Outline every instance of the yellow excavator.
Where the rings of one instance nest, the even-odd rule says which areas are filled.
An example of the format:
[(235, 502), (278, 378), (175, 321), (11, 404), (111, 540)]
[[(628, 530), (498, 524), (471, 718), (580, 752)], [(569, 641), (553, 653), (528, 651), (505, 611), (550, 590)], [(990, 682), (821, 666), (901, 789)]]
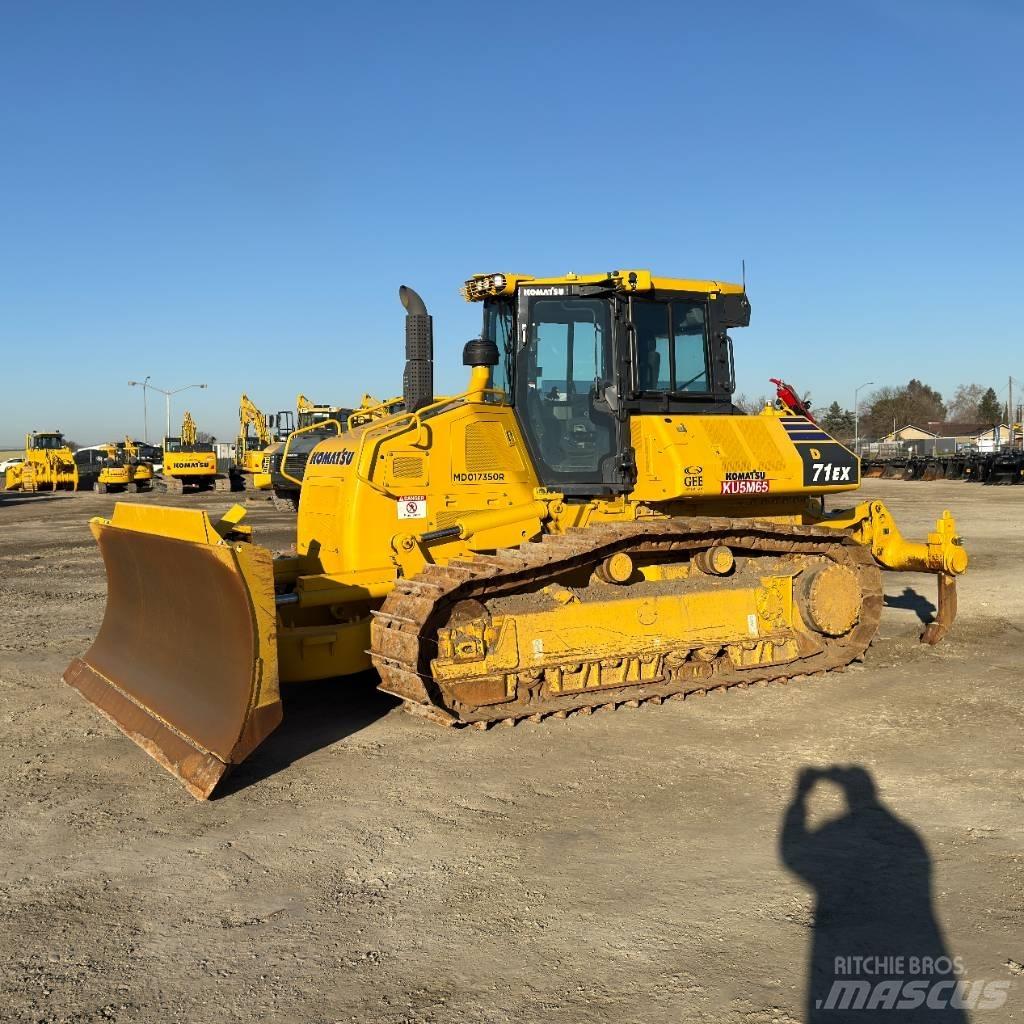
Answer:
[(46, 490), (76, 490), (79, 482), (78, 468), (72, 451), (60, 431), (26, 433), (24, 461), (9, 468), (5, 471), (4, 489), (31, 492)]
[(80, 485), (88, 487), (88, 481), (92, 480), (92, 489), (98, 493), (121, 493), (132, 487), (138, 492), (151, 490), (154, 474), (152, 464), (142, 459), (139, 446), (130, 438), (126, 436), (123, 442), (112, 442), (98, 446), (94, 450), (101, 454), (97, 470), (86, 471), (84, 485), (80, 467)]
[(322, 441), (308, 457), (298, 510), (296, 555), (278, 558), (254, 542), (238, 505), (217, 522), (202, 510), (118, 504), (112, 517), (91, 520), (108, 574), (108, 604), (93, 646), (63, 676), (200, 799), (208, 796), (229, 767), (245, 758), (281, 721), (280, 683), (346, 677), (373, 667), (382, 689), (401, 698), (408, 709), (447, 725), (487, 726), (556, 718), (835, 671), (862, 657), (880, 626), (883, 570), (930, 572), (938, 577), (938, 614), (922, 639), (938, 642), (955, 617), (955, 581), (969, 561), (948, 511), (923, 541), (905, 539), (883, 503), (872, 498), (847, 507), (830, 504), (860, 486), (858, 458), (800, 411), (781, 403), (749, 417), (735, 407), (732, 329), (748, 325), (751, 305), (739, 285), (626, 270), (583, 276), (478, 275), (465, 283), (464, 297), (482, 305), (483, 334), (465, 345), (468, 388), (450, 398), (433, 395), (433, 323), (421, 298), (408, 287), (399, 292), (407, 313), (403, 411)]
[(239, 401), (240, 430), (235, 449), (235, 469), (244, 490), (268, 490), (271, 486), (271, 478), (265, 467), (265, 454), (273, 446), (285, 440), (294, 429), (294, 417), (291, 410), (282, 410), (266, 417), (244, 392)]
[(93, 490), (98, 493), (114, 493), (126, 491), (132, 482), (132, 476), (128, 458), (126, 451), (115, 443), (108, 443), (97, 447), (98, 451), (103, 454), (93, 484)]
[(211, 443), (199, 442), (196, 426), (190, 412), (185, 411), (180, 437), (164, 437), (161, 477), (162, 488), (167, 492), (181, 494), (186, 490), (197, 491), (213, 490), (224, 491), (231, 489), (229, 477), (218, 473), (216, 453)]
[(126, 435), (123, 445), (119, 446), (127, 460), (132, 484), (137, 492), (151, 491), (155, 475), (152, 462), (143, 456), (143, 449), (131, 438)]

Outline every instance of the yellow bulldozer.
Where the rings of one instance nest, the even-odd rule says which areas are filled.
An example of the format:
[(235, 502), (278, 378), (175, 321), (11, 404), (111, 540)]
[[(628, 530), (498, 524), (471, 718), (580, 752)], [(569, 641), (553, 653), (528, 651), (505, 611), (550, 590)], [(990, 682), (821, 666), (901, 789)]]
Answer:
[(48, 490), (76, 490), (79, 482), (78, 468), (72, 451), (59, 431), (49, 432), (33, 432), (25, 436), (25, 460), (9, 468), (5, 471), (4, 490), (17, 490), (29, 492)]
[(294, 428), (294, 416), (291, 410), (284, 410), (265, 416), (244, 392), (241, 396), (239, 409), (240, 429), (235, 449), (234, 468), (244, 490), (269, 490), (271, 486), (271, 477), (265, 466), (266, 459), (265, 454), (274, 446), (286, 440)]
[(185, 411), (180, 437), (164, 437), (161, 487), (167, 492), (180, 494), (186, 490), (195, 491), (217, 490), (226, 491), (231, 489), (230, 478), (226, 475), (218, 473), (216, 451), (211, 443), (199, 441), (196, 426), (190, 412)]
[(320, 442), (308, 457), (298, 510), (296, 555), (277, 558), (254, 542), (238, 505), (217, 522), (204, 511), (119, 504), (111, 517), (91, 521), (108, 574), (108, 603), (102, 627), (91, 647), (63, 676), (201, 799), (282, 721), (280, 683), (346, 677), (373, 667), (382, 689), (401, 698), (408, 709), (447, 725), (487, 726), (554, 718), (839, 670), (865, 653), (878, 628), (883, 605), (881, 570), (927, 572), (938, 577), (938, 612), (922, 639), (938, 641), (955, 618), (955, 580), (969, 561), (948, 511), (923, 541), (906, 540), (880, 500), (832, 509), (831, 501), (860, 487), (858, 458), (797, 409), (771, 406), (751, 417), (735, 408), (732, 329), (748, 325), (751, 307), (742, 286), (626, 270), (587, 276), (479, 275), (466, 282), (463, 295), (483, 308), (483, 332), (463, 349), (469, 386), (455, 397), (433, 395), (433, 321), (416, 292), (400, 289), (407, 316), (404, 410)]

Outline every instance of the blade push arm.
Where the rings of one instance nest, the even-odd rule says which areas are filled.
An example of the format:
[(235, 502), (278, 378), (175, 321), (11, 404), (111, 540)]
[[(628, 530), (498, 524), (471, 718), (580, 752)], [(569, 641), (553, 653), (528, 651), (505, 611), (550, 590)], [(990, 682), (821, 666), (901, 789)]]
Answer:
[(869, 547), (876, 562), (890, 571), (915, 571), (938, 575), (937, 613), (935, 620), (928, 625), (921, 636), (922, 641), (933, 645), (942, 639), (955, 619), (957, 609), (956, 578), (967, 570), (969, 558), (956, 531), (955, 519), (946, 509), (924, 542), (909, 541), (902, 536), (890, 512), (881, 501), (871, 501), (824, 518), (817, 525), (849, 531), (859, 543)]

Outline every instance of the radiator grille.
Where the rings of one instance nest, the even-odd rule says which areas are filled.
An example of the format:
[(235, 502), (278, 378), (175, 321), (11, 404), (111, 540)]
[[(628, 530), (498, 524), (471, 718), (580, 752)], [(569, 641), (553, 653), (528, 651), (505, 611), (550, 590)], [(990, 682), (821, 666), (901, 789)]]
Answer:
[(392, 459), (391, 474), (394, 479), (417, 479), (423, 476), (424, 470), (424, 457), (419, 455), (397, 455)]
[(454, 524), (460, 517), (465, 515), (465, 511), (453, 510), (439, 511), (434, 518), (436, 523), (436, 528), (441, 529), (448, 527)]
[(492, 421), (469, 423), (466, 428), (465, 439), (466, 448), (465, 455), (467, 472), (505, 471), (514, 473), (523, 471), (524, 467), (523, 460), (516, 446), (510, 445), (506, 431), (500, 422)]

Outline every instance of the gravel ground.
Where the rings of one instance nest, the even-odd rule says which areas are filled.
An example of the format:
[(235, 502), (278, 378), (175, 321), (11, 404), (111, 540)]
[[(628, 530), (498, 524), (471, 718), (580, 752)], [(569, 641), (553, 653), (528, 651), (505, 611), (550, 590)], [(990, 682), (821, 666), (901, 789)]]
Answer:
[[(366, 678), (298, 687), (286, 694), (285, 725), (237, 772), (221, 797), (201, 805), (59, 680), (66, 663), (87, 647), (102, 617), (106, 582), (86, 520), (113, 507), (113, 496), (0, 496), (0, 827), (5, 838), (0, 876), (0, 1018), (12, 1021), (503, 1021), (786, 1022), (806, 1020), (810, 964), (845, 948), (884, 951), (947, 953), (961, 958), (964, 979), (1010, 983), (1005, 1003), (972, 1019), (1020, 1020), (1024, 989), (1024, 806), (1022, 800), (1023, 487), (868, 480), (864, 493), (887, 500), (906, 534), (920, 538), (944, 506), (955, 513), (973, 562), (960, 587), (960, 619), (948, 641), (933, 649), (915, 641), (935, 588), (927, 576), (887, 576), (883, 630), (864, 662), (833, 678), (488, 732), (446, 730), (403, 713)], [(847, 812), (839, 785), (822, 780), (806, 799), (808, 833), (790, 805), (803, 770), (833, 764), (863, 766), (838, 780), (873, 779), (882, 804)], [(264, 544), (283, 551), (291, 543), (289, 518), (260, 503), (249, 516)], [(224, 507), (221, 496), (133, 499)]]

